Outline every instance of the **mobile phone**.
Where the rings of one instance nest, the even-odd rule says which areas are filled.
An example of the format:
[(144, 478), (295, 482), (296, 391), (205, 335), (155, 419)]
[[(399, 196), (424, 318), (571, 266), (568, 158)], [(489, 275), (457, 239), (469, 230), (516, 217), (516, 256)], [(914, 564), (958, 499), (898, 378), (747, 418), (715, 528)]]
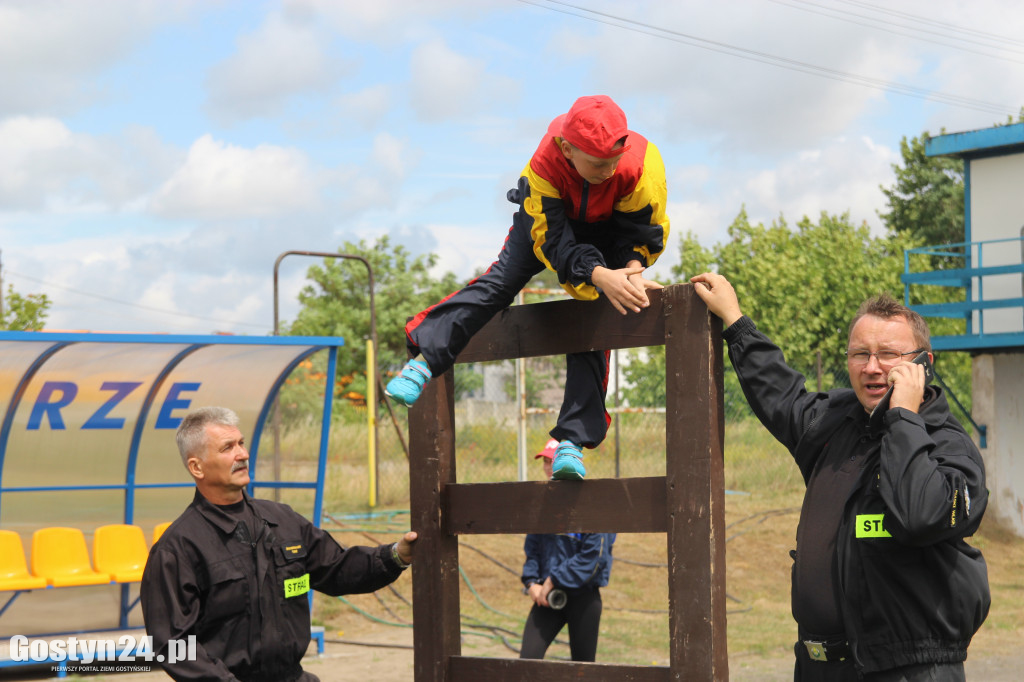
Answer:
[[(880, 425), (884, 413), (888, 410), (894, 386), (890, 385), (886, 392), (870, 413), (869, 422), (873, 428)], [(921, 351), (912, 361), (913, 363), (923, 365), (925, 373), (925, 385), (930, 383), (934, 374), (934, 369), (929, 357), (928, 351)]]
[(929, 356), (929, 352), (924, 351), (915, 358), (913, 362), (924, 366), (925, 376), (925, 385), (930, 384), (934, 375), (934, 368)]

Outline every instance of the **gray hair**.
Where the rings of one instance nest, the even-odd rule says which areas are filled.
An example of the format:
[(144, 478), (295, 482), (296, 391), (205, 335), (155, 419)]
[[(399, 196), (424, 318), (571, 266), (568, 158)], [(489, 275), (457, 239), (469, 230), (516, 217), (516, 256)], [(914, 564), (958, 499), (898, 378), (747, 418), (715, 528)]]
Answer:
[(200, 456), (206, 445), (207, 439), (206, 427), (211, 424), (238, 427), (239, 419), (236, 413), (225, 407), (202, 407), (188, 414), (182, 421), (176, 433), (176, 443), (183, 462), (187, 466), (188, 459), (193, 456)]

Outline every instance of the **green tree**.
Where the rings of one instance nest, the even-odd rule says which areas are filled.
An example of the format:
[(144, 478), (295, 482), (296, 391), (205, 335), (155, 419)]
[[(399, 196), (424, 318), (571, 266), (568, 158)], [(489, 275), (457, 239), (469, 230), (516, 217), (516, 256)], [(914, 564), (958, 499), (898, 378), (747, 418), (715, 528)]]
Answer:
[(705, 272), (710, 271), (715, 263), (715, 256), (713, 252), (706, 249), (701, 245), (692, 231), (688, 231), (682, 235), (679, 249), (680, 255), (680, 263), (672, 269), (673, 282), (686, 282), (690, 277)]
[(660, 407), (665, 405), (666, 394), (665, 387), (666, 359), (663, 345), (642, 349), (630, 350), (622, 357), (622, 376), (624, 380), (622, 390), (622, 398), (632, 406)]
[(6, 297), (3, 303), (3, 312), (0, 318), (0, 328), (12, 331), (30, 331), (41, 330), (44, 326), (51, 304), (50, 300), (46, 294), (34, 294), (22, 295), (15, 291), (14, 287), (9, 285)]
[[(831, 215), (823, 212), (817, 222), (805, 217), (792, 230), (781, 216), (769, 226), (751, 224), (744, 208), (728, 229), (729, 241), (706, 251), (691, 234), (683, 238), (680, 264), (672, 270), (677, 281), (713, 268), (728, 278), (736, 290), (744, 312), (785, 351), (788, 363), (807, 374), (816, 366), (817, 351), (821, 352), (825, 366), (836, 367), (839, 374), (844, 374), (847, 328), (851, 315), (867, 296), (885, 292), (902, 299), (902, 251), (915, 243), (907, 236), (872, 237), (867, 225), (853, 226), (847, 214)], [(664, 405), (664, 348), (651, 348), (645, 361), (636, 355), (624, 375), (633, 386), (624, 392), (632, 405)], [(838, 378), (832, 377), (824, 388), (834, 386)]]
[[(558, 295), (551, 296), (538, 294), (527, 294), (527, 302), (535, 302), (538, 300), (555, 300), (565, 297), (560, 293), (564, 291), (561, 285), (558, 281), (558, 275), (552, 270), (545, 268), (532, 278), (525, 288), (528, 289), (546, 289), (558, 291)], [(539, 296), (545, 296), (542, 298), (536, 298)]]
[[(339, 392), (343, 395), (351, 392), (365, 397), (366, 340), (370, 335), (369, 283), (367, 269), (362, 263), (349, 259), (326, 259), (321, 263), (310, 267), (306, 273), (310, 282), (299, 293), (300, 310), (293, 322), (283, 325), (282, 333), (292, 335), (339, 336), (345, 339), (346, 345), (338, 358)], [(373, 270), (376, 323), (378, 339), (377, 362), (384, 382), (401, 368), (408, 356), (404, 328), (407, 319), (458, 289), (461, 284), (452, 272), (445, 273), (439, 280), (429, 273), (438, 260), (435, 254), (424, 255), (413, 258), (403, 246), (392, 246), (388, 237), (383, 236), (370, 246), (364, 241), (344, 243), (337, 252), (366, 258)], [(469, 371), (456, 371), (457, 391), (471, 390), (477, 382)], [(323, 371), (323, 362), (319, 359), (305, 370), (311, 374)], [(292, 397), (302, 390), (297, 387), (290, 392)]]
[(805, 216), (792, 231), (781, 217), (770, 226), (751, 225), (744, 210), (729, 228), (730, 241), (716, 251), (718, 271), (733, 283), (745, 312), (786, 352), (787, 361), (795, 367), (806, 370), (814, 366), (817, 350), (827, 359), (844, 358), (848, 323), (853, 311), (869, 296), (885, 292), (900, 300), (904, 291), (900, 278), (903, 271), (902, 252), (915, 243), (907, 236), (872, 237), (866, 223), (855, 227), (847, 214), (831, 215), (823, 212), (816, 224)]
[[(928, 157), (925, 152), (926, 144), (931, 137), (927, 130), (918, 137), (908, 140), (904, 136), (900, 146), (903, 165), (892, 165), (897, 180), (892, 187), (879, 187), (888, 200), (889, 212), (878, 214), (891, 231), (912, 235), (923, 245), (928, 246), (963, 242), (965, 238), (964, 164), (961, 159), (949, 157)], [(1024, 122), (1024, 106), (1015, 118), (1009, 115), (1004, 123), (995, 123), (996, 127)], [(936, 267), (959, 267), (948, 261), (934, 263)]]
[(879, 216), (891, 231), (912, 236), (922, 245), (936, 245), (962, 242), (965, 238), (964, 217), (964, 172), (962, 159), (948, 157), (928, 157), (924, 150), (930, 135), (926, 130), (921, 136), (908, 140), (905, 136), (900, 143), (902, 165), (892, 164), (897, 180), (892, 187), (880, 187), (887, 200), (888, 212), (880, 212)]

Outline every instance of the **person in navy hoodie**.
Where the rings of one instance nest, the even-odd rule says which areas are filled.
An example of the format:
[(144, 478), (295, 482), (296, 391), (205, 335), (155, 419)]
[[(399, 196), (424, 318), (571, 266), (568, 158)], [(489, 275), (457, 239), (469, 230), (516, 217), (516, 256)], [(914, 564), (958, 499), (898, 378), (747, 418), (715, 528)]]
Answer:
[[(542, 659), (553, 640), (567, 623), (572, 661), (595, 661), (602, 607), (600, 588), (608, 584), (612, 563), (612, 548), (616, 535), (612, 533), (561, 533), (557, 534), (527, 534), (524, 546), (526, 557), (521, 577), (525, 591), (534, 602), (524, 629), (520, 659)], [(557, 440), (551, 438), (544, 451), (535, 456), (541, 460), (547, 477), (551, 477), (552, 460), (559, 445)]]

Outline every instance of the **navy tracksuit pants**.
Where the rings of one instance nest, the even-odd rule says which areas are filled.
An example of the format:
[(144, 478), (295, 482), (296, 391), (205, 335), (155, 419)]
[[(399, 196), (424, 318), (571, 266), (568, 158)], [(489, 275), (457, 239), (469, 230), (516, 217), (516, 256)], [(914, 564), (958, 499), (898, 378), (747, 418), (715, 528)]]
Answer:
[(571, 658), (574, 661), (595, 662), (599, 635), (599, 627), (603, 608), (603, 604), (599, 587), (588, 587), (565, 590), (568, 598), (565, 608), (559, 610), (533, 605), (527, 619), (523, 634), (520, 655), (521, 659), (543, 659), (550, 645), (567, 623)]
[[(534, 256), (532, 240), (525, 222), (516, 220), (510, 230), (498, 259), (483, 274), (437, 304), (420, 313), (406, 325), (407, 343), (411, 355), (421, 354), (435, 377), (452, 368), (456, 358), (474, 336), (496, 313), (509, 306), (522, 288), (546, 266)], [(555, 439), (572, 441), (578, 445), (595, 447), (603, 441), (610, 421), (605, 406), (608, 375), (608, 350), (568, 354), (564, 399), (556, 425), (549, 434)], [(557, 334), (558, 329), (550, 329), (548, 333)]]

